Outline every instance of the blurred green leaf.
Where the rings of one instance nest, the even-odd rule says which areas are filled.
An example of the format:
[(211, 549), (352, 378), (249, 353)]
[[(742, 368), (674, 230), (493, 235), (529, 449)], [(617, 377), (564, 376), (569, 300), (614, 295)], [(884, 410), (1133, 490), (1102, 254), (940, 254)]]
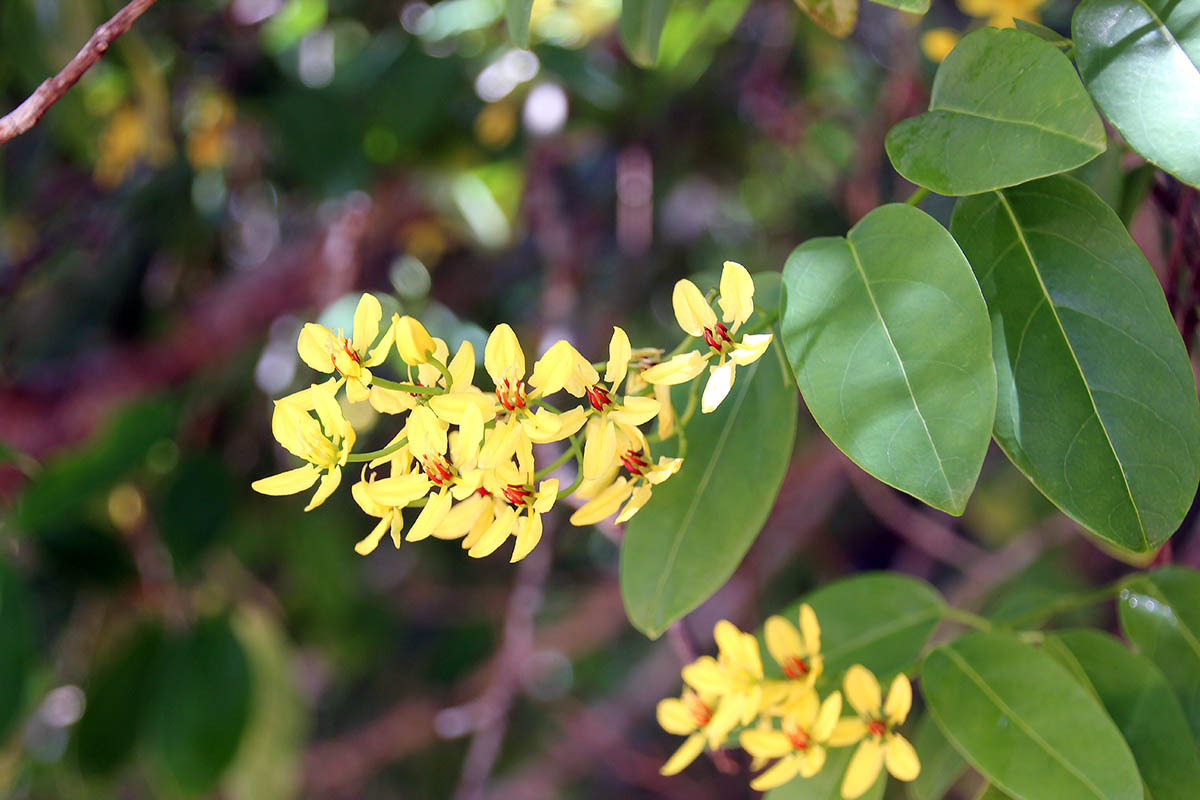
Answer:
[(15, 570), (4, 560), (0, 558), (0, 741), (4, 740), (22, 715), (27, 698), (29, 674), (32, 666), (33, 650), (33, 626), (29, 601), (24, 585)]
[(1065, 52), (1069, 51), (1072, 46), (1071, 40), (1063, 36), (1056, 31), (1042, 24), (1024, 19), (1014, 18), (1013, 22), (1016, 29), (1035, 36), (1054, 45)]
[(1162, 674), (1147, 660), (1131, 652), (1112, 636), (1094, 630), (1077, 630), (1057, 633), (1046, 639), (1046, 650), (1071, 670), (1082, 673), (1082, 685), (1096, 695), (1121, 731), (1135, 758), (1149, 797), (1155, 800), (1188, 800), (1195, 797), (1200, 781), (1200, 764), (1195, 741), (1179, 703)]
[(200, 453), (180, 464), (163, 494), (158, 519), (160, 533), (172, 556), (177, 570), (186, 571), (211, 542), (218, 538), (229, 522), (232, 512), (234, 485), (227, 469), (218, 457)]
[[(790, 460), (795, 435), (797, 396), (778, 345), (773, 343), (767, 352), (753, 364), (739, 369), (733, 389), (718, 409), (710, 414), (697, 413), (687, 427), (688, 455), (678, 474), (655, 488), (653, 498), (629, 523), (621, 546), (620, 585), (627, 613), (634, 627), (654, 639), (670, 625), (707, 599), (728, 579), (759, 532), (772, 507)], [(760, 303), (777, 289), (779, 279), (772, 272), (755, 276), (756, 298)]]
[(901, 122), (889, 131), (885, 147), (895, 169), (908, 180), (944, 195), (969, 195), (1018, 184), (1040, 177), (1063, 172), (1090, 161), (1106, 149), (1105, 130), (1069, 59), (1056, 47), (1028, 33), (988, 27), (966, 35), (938, 68), (932, 90), (929, 112)]
[(86, 688), (86, 707), (73, 738), (78, 763), (82, 774), (90, 777), (111, 775), (128, 760), (143, 730), (150, 697), (147, 687), (155, 685), (163, 644), (163, 632), (157, 625), (143, 625), (109, 657), (108, 661), (93, 671)]
[(529, 32), (531, 11), (533, 4), (533, 0), (505, 0), (505, 19), (510, 38), (518, 47), (525, 48), (529, 46)]
[(1186, 182), (1200, 187), (1200, 137), (1192, 135), (1200, 126), (1200, 27), (1200, 5), (1176, 0), (1085, 0), (1077, 6), (1071, 22), (1077, 62), (1084, 81), (1095, 100), (1129, 145), (1147, 158)]
[[(765, 794), (763, 800), (842, 800), (840, 788), (843, 775), (854, 751), (853, 746), (829, 750), (825, 765), (818, 774), (810, 778), (797, 778), (784, 785)], [(882, 770), (876, 782), (859, 800), (881, 800), (887, 785), (887, 772)]]
[(993, 436), (1015, 465), (1059, 508), (1108, 542), (1136, 554), (1149, 553), (1172, 534), (1188, 510), (1200, 479), (1200, 407), (1187, 355), (1153, 271), (1112, 210), (1086, 186), (1064, 175), (991, 194), (959, 200), (950, 225), (978, 276), (992, 316), (993, 346), (1000, 390)]
[(149, 743), (151, 753), (170, 784), (187, 793), (197, 794), (210, 790), (235, 757), (250, 715), (252, 695), (252, 677), (246, 653), (233, 632), (227, 619), (218, 618), (202, 621), (182, 637), (168, 641), (162, 669), (155, 692)]
[(653, 67), (657, 61), (660, 39), (671, 5), (671, 0), (623, 0), (620, 24), (620, 38), (625, 51), (634, 63), (645, 68)]
[(1069, 672), (1049, 656), (1010, 634), (971, 633), (931, 651), (920, 669), (921, 687), (929, 708), (948, 739), (989, 780), (1019, 799), (1050, 798), (1057, 800), (1143, 800), (1143, 789), (1134, 760), (1119, 731), (1094, 697), (1077, 683)]
[(1118, 611), (1121, 629), (1138, 651), (1160, 669), (1175, 692), (1188, 718), (1194, 736), (1200, 741), (1200, 573), (1184, 567), (1174, 566), (1158, 569), (1130, 580), (1120, 592)]
[(924, 212), (900, 203), (871, 210), (844, 238), (814, 238), (793, 251), (783, 273), (788, 296), (782, 323), (784, 346), (810, 412), (830, 439), (865, 471), (943, 511), (961, 515), (976, 481), (989, 443), (996, 400), (987, 309), (966, 259), (945, 229)]
[(966, 771), (968, 766), (965, 760), (944, 735), (931, 715), (927, 712), (917, 724), (912, 742), (920, 760), (921, 770), (917, 779), (904, 785), (910, 800), (942, 800), (950, 789)]

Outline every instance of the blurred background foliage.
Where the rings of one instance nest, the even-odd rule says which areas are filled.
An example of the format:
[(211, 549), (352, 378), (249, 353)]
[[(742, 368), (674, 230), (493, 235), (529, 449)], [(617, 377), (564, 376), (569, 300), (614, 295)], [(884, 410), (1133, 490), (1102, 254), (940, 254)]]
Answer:
[[(308, 516), (301, 500), (257, 497), (248, 484), (285, 463), (269, 432), (271, 399), (310, 382), (294, 350), (304, 319), (347, 328), (358, 292), (371, 290), (448, 340), (477, 342), (499, 321), (510, 321), (531, 346), (563, 335), (598, 359), (614, 322), (643, 344), (673, 345), (669, 290), (676, 279), (735, 258), (755, 270), (778, 269), (798, 241), (842, 233), (869, 209), (910, 192), (882, 158), (888, 126), (924, 108), (932, 70), (956, 32), (1020, 11), (1064, 31), (1070, 4), (937, 3), (924, 19), (865, 3), (853, 38), (836, 41), (785, 0), (680, 0), (670, 7), (655, 68), (634, 66), (618, 44), (619, 0), (534, 0), (529, 51), (510, 45), (500, 0), (381, 2), (377, 0), (179, 0), (157, 4), (33, 131), (0, 148), (0, 638), (0, 795), (22, 798), (145, 797), (749, 797), (741, 762), (721, 755), (670, 781), (656, 771), (675, 743), (653, 724), (653, 703), (678, 687), (678, 649), (705, 645), (713, 620), (726, 615), (747, 628), (816, 583), (854, 571), (887, 567), (934, 580), (959, 603), (1013, 618), (1120, 568), (1078, 537), (1002, 457), (992, 457), (961, 521), (919, 508), (848, 466), (805, 416), (793, 465), (765, 530), (732, 581), (668, 640), (647, 642), (626, 624), (615, 582), (618, 532), (560, 528), (527, 567), (469, 559), (453, 545), (434, 541), (359, 558), (351, 548), (367, 528), (346, 492)], [(110, 0), (5, 0), (0, 6), (0, 92), (8, 109), (68, 60), (92, 29), (120, 7)], [(1088, 165), (1093, 184), (1117, 208), (1143, 183), (1115, 154)], [(1133, 230), (1154, 265), (1162, 267), (1160, 221), (1147, 212)], [(392, 435), (364, 404), (347, 409), (372, 448)], [(950, 529), (966, 553), (929, 545)], [(1197, 534), (1185, 528), (1177, 546), (1196, 557)], [(926, 207), (945, 221), (950, 202), (934, 198)]]

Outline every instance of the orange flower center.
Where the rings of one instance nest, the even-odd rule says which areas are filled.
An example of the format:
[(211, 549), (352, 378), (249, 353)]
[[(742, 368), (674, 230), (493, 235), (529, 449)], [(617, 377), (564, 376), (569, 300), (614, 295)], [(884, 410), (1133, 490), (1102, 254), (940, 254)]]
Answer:
[(439, 486), (443, 485), (454, 479), (455, 472), (452, 466), (444, 457), (435, 455), (433, 456), (427, 456), (422, 462), (422, 468), (429, 480)]
[(509, 411), (526, 408), (526, 393), (523, 381), (519, 380), (514, 383), (505, 377), (502, 386), (497, 384), (496, 393), (498, 401)]
[(511, 504), (515, 506), (521, 506), (528, 505), (534, 494), (532, 490), (521, 485), (517, 484), (508, 484), (502, 491), (506, 500)]
[(797, 729), (791, 732), (785, 731), (785, 734), (794, 749), (802, 751), (807, 750), (810, 744), (810, 737), (808, 733), (802, 729)]
[(797, 655), (792, 655), (788, 661), (783, 666), (783, 672), (789, 679), (796, 680), (802, 679), (810, 673), (810, 668), (805, 659)]
[(717, 322), (714, 330), (707, 327), (704, 328), (703, 339), (711, 348), (719, 353), (725, 344), (733, 342), (727, 328), (723, 323)]
[(883, 720), (877, 719), (873, 719), (867, 723), (867, 729), (870, 734), (881, 738), (887, 731), (887, 725)]
[(693, 718), (700, 727), (707, 725), (711, 719), (712, 713), (711, 709), (695, 694), (690, 692), (685, 694), (683, 700)]

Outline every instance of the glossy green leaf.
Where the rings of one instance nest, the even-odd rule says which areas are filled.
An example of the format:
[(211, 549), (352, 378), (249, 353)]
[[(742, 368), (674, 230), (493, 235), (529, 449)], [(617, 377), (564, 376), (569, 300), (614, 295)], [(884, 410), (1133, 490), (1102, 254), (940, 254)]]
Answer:
[(1200, 573), (1184, 567), (1168, 567), (1139, 576), (1127, 582), (1119, 597), (1118, 610), (1121, 627), (1125, 635), (1141, 653), (1160, 669), (1175, 692), (1190, 723), (1194, 735), (1200, 742)]
[(88, 776), (110, 775), (128, 760), (142, 731), (149, 705), (147, 687), (154, 685), (163, 643), (162, 631), (157, 627), (146, 627), (136, 632), (109, 661), (95, 670), (87, 685), (87, 705), (73, 738), (81, 774)]
[[(861, 574), (827, 584), (808, 594), (778, 613), (794, 624), (798, 624), (798, 608), (803, 601), (809, 603), (817, 615), (822, 631), (822, 651), (824, 662), (823, 689), (832, 690), (839, 687), (844, 671), (854, 664), (863, 664), (883, 679), (908, 670), (915, 665), (931, 634), (941, 620), (945, 606), (941, 597), (933, 587), (923, 581), (891, 572)], [(774, 675), (782, 675), (778, 667), (768, 658), (765, 668)]]
[(1022, 31), (987, 27), (965, 36), (939, 67), (933, 85), (929, 112), (893, 126), (886, 139), (887, 153), (897, 171), (910, 181), (944, 195), (971, 195), (1074, 169), (1106, 150), (1106, 137), (1102, 122), (1068, 58), (1056, 46)]
[(1192, 185), (1200, 185), (1200, 99), (1200, 3), (1195, 0), (1085, 0), (1075, 10), (1071, 29), (1076, 46), (1076, 58), (1083, 79), (1096, 102), (1130, 145), (1148, 159)]
[(928, 12), (931, 4), (931, 0), (873, 0), (875, 3), (910, 13), (921, 14)]
[(1200, 408), (1188, 359), (1157, 279), (1113, 211), (1083, 184), (1067, 176), (1057, 176), (997, 193), (960, 200), (950, 226), (974, 267), (991, 312), (999, 391), (994, 436), (1012, 461), (1060, 509), (1107, 541), (1136, 554), (1151, 551), (1169, 537), (1187, 512), (1200, 479)]
[(924, 212), (899, 203), (873, 209), (843, 238), (810, 239), (791, 254), (785, 267), (786, 307), (782, 322), (784, 344), (794, 373), (811, 414), (830, 439), (858, 465), (881, 480), (949, 513), (961, 514), (977, 478), (989, 442), (996, 397), (986, 305), (965, 258), (948, 232)]
[[(772, 507), (791, 456), (797, 413), (797, 395), (777, 342), (757, 362), (738, 370), (733, 390), (717, 410), (709, 414), (697, 413), (687, 427), (688, 456), (678, 474), (655, 488), (653, 498), (629, 523), (621, 546), (620, 585), (627, 613), (634, 626), (652, 638), (712, 595), (728, 579), (759, 532)], [(778, 283), (775, 275), (755, 276), (757, 297), (768, 294), (766, 283)]]
[(248, 658), (226, 619), (211, 619), (200, 623), (182, 638), (168, 643), (158, 681), (151, 716), (149, 750), (173, 786), (190, 794), (210, 790), (235, 755), (250, 713), (252, 686)]
[(1157, 800), (1192, 800), (1200, 786), (1200, 762), (1192, 734), (1180, 705), (1161, 672), (1144, 658), (1131, 652), (1111, 635), (1087, 629), (1057, 633), (1047, 639), (1046, 650), (1074, 672), (1082, 673), (1082, 684), (1096, 695), (1122, 733), (1134, 756), (1147, 790), (1147, 797)]
[(519, 47), (526, 48), (529, 43), (529, 33), (531, 12), (534, 0), (505, 0), (505, 20), (510, 39)]
[(1142, 784), (1133, 758), (1119, 731), (1098, 702), (1067, 670), (1049, 656), (1011, 635), (972, 633), (934, 649), (924, 660), (920, 674), (922, 690), (931, 712), (949, 740), (987, 779), (1018, 800), (1143, 800)]
[(16, 572), (4, 560), (0, 560), (0, 741), (4, 740), (20, 718), (27, 700), (29, 675), (33, 653), (31, 607), (24, 586)]
[(648, 68), (654, 66), (657, 61), (660, 39), (671, 4), (671, 0), (623, 0), (619, 30), (622, 44), (630, 59), (639, 66)]
[(818, 25), (833, 35), (842, 38), (849, 36), (854, 30), (858, 15), (858, 0), (796, 0), (797, 6), (803, 11)]
[(915, 780), (904, 785), (910, 800), (943, 800), (950, 789), (966, 771), (968, 766), (965, 760), (944, 735), (930, 714), (925, 714), (917, 724), (912, 740), (921, 764), (921, 772)]
[[(846, 768), (854, 751), (853, 747), (829, 749), (825, 765), (820, 773), (810, 778), (797, 778), (782, 786), (767, 792), (764, 796), (764, 800), (842, 800), (840, 790), (842, 779)], [(859, 800), (881, 800), (887, 785), (887, 771), (882, 771), (876, 782)]]
[(1063, 36), (1056, 31), (1042, 24), (1014, 17), (1014, 26), (1019, 30), (1036, 36), (1054, 45), (1065, 52), (1072, 48), (1071, 40)]

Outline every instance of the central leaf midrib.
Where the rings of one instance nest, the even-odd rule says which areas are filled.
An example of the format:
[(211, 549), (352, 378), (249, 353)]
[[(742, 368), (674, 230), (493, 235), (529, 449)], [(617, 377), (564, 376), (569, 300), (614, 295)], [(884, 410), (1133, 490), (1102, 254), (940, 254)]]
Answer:
[(930, 111), (943, 111), (999, 123), (1030, 127), (1045, 133), (1053, 135), (1078, 143), (1098, 152), (1104, 149), (1101, 145), (1071, 135), (1063, 131), (1043, 126), (1032, 121), (1004, 118), (992, 116), (978, 112), (946, 105), (930, 105)]
[(946, 486), (948, 499), (952, 504), (957, 501), (956, 494), (951, 486), (941, 457), (926, 420), (919, 406), (902, 358), (888, 328), (875, 297), (868, 278), (852, 240), (848, 236), (845, 240), (877, 318), (891, 348), (896, 357), (898, 366), (917, 416), (920, 420), (938, 467), (939, 472)]
[(1066, 331), (1052, 297), (1043, 279), (1036, 260), (1026, 239), (1022, 227), (1005, 195), (1001, 190), (993, 192), (1006, 213), (1041, 290), (1044, 299), (1055, 321), (1067, 350), (1070, 354), (1078, 375), (1090, 402), (1093, 414), (1100, 426), (1115, 461), (1137, 522), (1145, 550), (1150, 548), (1148, 536), (1135, 498), (1123, 465), (1113, 443), (1105, 422), (1100, 414), (1091, 387), (1070, 339)]
[(839, 657), (842, 652), (850, 652), (862, 646), (863, 642), (876, 641), (911, 626), (942, 616), (943, 611), (940, 606), (931, 606), (914, 612), (903, 617), (892, 620), (889, 624), (873, 629), (858, 637), (842, 641), (839, 645), (822, 651), (822, 656), (826, 662), (832, 663)]

